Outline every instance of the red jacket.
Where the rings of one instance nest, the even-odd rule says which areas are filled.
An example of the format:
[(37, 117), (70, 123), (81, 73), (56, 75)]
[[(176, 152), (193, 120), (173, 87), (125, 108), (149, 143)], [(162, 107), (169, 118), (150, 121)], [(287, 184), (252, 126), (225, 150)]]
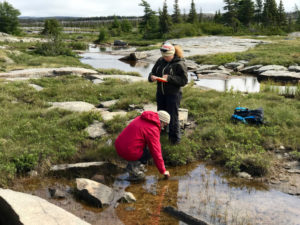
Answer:
[(161, 127), (159, 117), (157, 113), (149, 111), (144, 111), (142, 115), (135, 118), (121, 133), (115, 141), (115, 145), (118, 155), (128, 161), (135, 161), (139, 160), (142, 156), (144, 147), (148, 146), (152, 157), (156, 166), (162, 175), (166, 170), (165, 168), (161, 150), (160, 137), (160, 133)]

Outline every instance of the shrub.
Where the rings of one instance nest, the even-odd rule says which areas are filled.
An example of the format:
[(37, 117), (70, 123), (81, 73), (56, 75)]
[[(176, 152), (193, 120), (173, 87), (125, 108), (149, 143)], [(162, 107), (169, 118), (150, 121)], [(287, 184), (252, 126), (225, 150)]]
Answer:
[(86, 50), (88, 46), (86, 43), (80, 42), (70, 42), (72, 43), (68, 43), (68, 47), (74, 50)]
[(202, 28), (203, 33), (211, 35), (232, 35), (233, 31), (233, 29), (231, 27), (225, 26), (221, 24), (215, 23), (202, 23), (200, 26), (201, 30)]
[(54, 40), (44, 43), (38, 44), (36, 49), (35, 52), (36, 53), (40, 55), (47, 56), (57, 56), (61, 55), (70, 56), (75, 56), (75, 53), (69, 48), (63, 42), (59, 40)]
[(95, 42), (101, 43), (107, 41), (109, 38), (109, 34), (107, 29), (102, 27), (100, 30), (98, 38), (99, 39)]
[(200, 29), (196, 29), (198, 28), (194, 25), (189, 23), (185, 24), (177, 24), (172, 27), (171, 31), (169, 31), (166, 35), (165, 33), (165, 38), (179, 38), (192, 36), (201, 35), (201, 33), (202, 33)]

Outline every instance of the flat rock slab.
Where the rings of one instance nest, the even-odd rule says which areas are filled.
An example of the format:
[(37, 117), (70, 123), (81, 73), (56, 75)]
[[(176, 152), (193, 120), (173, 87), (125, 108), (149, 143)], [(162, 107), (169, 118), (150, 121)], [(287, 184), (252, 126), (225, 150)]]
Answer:
[(104, 128), (104, 123), (98, 121), (94, 121), (94, 123), (87, 127), (85, 130), (88, 134), (90, 138), (94, 138), (92, 139), (98, 138), (108, 133), (106, 131)]
[(90, 224), (82, 220), (70, 213), (50, 203), (45, 200), (35, 196), (14, 191), (6, 189), (0, 189), (0, 214), (2, 218), (7, 218), (6, 221), (12, 222), (6, 224), (17, 224), (32, 225), (36, 224), (41, 225), (86, 225)]
[(87, 179), (83, 178), (77, 178), (76, 181), (76, 186), (79, 193), (78, 194), (81, 198), (90, 204), (96, 207), (102, 208), (103, 206), (107, 206), (111, 204), (114, 199), (114, 193), (113, 189), (105, 185), (92, 180)]
[(240, 71), (240, 72), (245, 73), (255, 73), (255, 71), (256, 71), (262, 67), (264, 66), (262, 65), (253, 65), (255, 66), (250, 66), (246, 67), (241, 70)]
[(94, 79), (103, 79), (101, 80), (108, 79), (119, 79), (123, 81), (134, 82), (148, 81), (147, 80), (147, 79), (143, 77), (134, 76), (126, 75), (93, 75)]
[(42, 91), (44, 88), (38, 85), (34, 84), (29, 84), (30, 87), (32, 87), (37, 91)]
[(99, 167), (107, 163), (105, 162), (86, 162), (82, 163), (70, 164), (65, 164), (55, 165), (50, 168), (50, 171), (62, 171), (72, 169), (83, 169), (93, 167)]
[(271, 77), (281, 79), (279, 78), (286, 79), (293, 79), (300, 80), (300, 73), (285, 71), (267, 71), (262, 73), (258, 76), (265, 77)]
[(300, 66), (290, 66), (288, 69), (289, 71), (296, 72), (300, 72)]
[(114, 112), (104, 111), (100, 111), (101, 115), (103, 120), (106, 121), (112, 120), (115, 116), (120, 116), (122, 117), (127, 115), (127, 112), (125, 111), (118, 111)]
[(266, 65), (268, 66), (264, 66), (258, 69), (257, 71), (259, 74), (263, 73), (267, 71), (287, 71), (288, 69), (286, 67), (278, 65)]
[(71, 102), (53, 102), (49, 104), (53, 105), (49, 108), (50, 110), (53, 109), (57, 108), (66, 110), (74, 112), (87, 112), (95, 109), (95, 106), (89, 103), (78, 101), (73, 101)]
[(108, 101), (100, 102), (100, 105), (98, 105), (104, 108), (108, 108), (116, 104), (119, 100), (112, 100)]
[(0, 73), (0, 78), (34, 78), (49, 77), (53, 76), (70, 75), (74, 75), (87, 76), (93, 74), (98, 74), (98, 72), (94, 70), (82, 68), (74, 67), (63, 67), (61, 68), (38, 68), (19, 70), (12, 71), (10, 72)]

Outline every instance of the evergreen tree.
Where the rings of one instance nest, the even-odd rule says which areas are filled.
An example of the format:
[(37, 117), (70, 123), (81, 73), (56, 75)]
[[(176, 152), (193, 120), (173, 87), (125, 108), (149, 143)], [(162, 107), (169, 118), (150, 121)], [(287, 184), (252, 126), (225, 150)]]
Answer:
[(131, 32), (132, 28), (132, 24), (126, 19), (122, 20), (121, 24), (121, 28), (123, 32), (127, 33)]
[(186, 22), (187, 21), (187, 17), (186, 10), (184, 8), (182, 18), (183, 22)]
[(144, 14), (141, 24), (140, 22), (140, 27), (141, 29), (144, 33), (144, 38), (150, 38), (148, 39), (155, 38), (156, 38), (157, 34), (159, 30), (159, 20), (157, 16), (156, 17), (156, 12), (151, 9), (149, 3), (145, 0), (140, 0), (142, 1), (139, 5), (143, 7), (144, 7)]
[(175, 0), (174, 7), (174, 14), (173, 12), (172, 19), (173, 23), (181, 23), (182, 21), (182, 19), (178, 3), (178, 0)]
[(204, 18), (203, 11), (202, 13), (202, 8), (200, 8), (199, 18), (199, 22), (202, 23)]
[(263, 23), (262, 22), (263, 6), (263, 1), (261, 0), (256, 0), (255, 7), (255, 20), (257, 24)]
[(224, 0), (225, 6), (224, 5), (224, 10), (228, 11), (224, 14), (224, 21), (225, 23), (234, 27), (235, 26), (237, 22), (238, 10), (238, 6), (239, 0)]
[(219, 9), (218, 11), (216, 11), (214, 18), (214, 22), (217, 23), (222, 23), (223, 18)]
[(284, 8), (284, 6), (282, 0), (280, 0), (280, 3), (278, 7), (278, 19), (277, 17), (278, 21), (277, 22), (279, 26), (286, 26), (287, 24), (287, 19), (286, 14)]
[(58, 20), (54, 19), (46, 19), (44, 23), (44, 27), (41, 33), (41, 34), (46, 35), (51, 39), (57, 39), (61, 36), (62, 32), (63, 29)]
[(243, 25), (248, 26), (254, 17), (254, 2), (253, 4), (252, 0), (240, 0), (238, 3), (238, 19)]
[(117, 17), (115, 16), (114, 15), (114, 20), (111, 26), (112, 29), (118, 29), (122, 26), (121, 25)]
[(197, 20), (197, 14), (195, 6), (194, 0), (192, 0), (191, 4), (191, 8), (188, 16), (187, 22), (192, 23), (192, 24), (197, 22), (198, 18)]
[(160, 32), (163, 33), (163, 34), (168, 32), (169, 30), (170, 32), (170, 28), (172, 24), (170, 15), (168, 13), (167, 4), (166, 0), (165, 0), (163, 6), (163, 10), (161, 11), (160, 9), (159, 14), (159, 18)]
[(277, 5), (275, 0), (265, 0), (264, 5), (263, 14), (262, 16), (264, 25), (267, 26), (275, 26), (277, 24), (278, 18), (278, 14)]
[(3, 2), (4, 3), (0, 2), (0, 32), (3, 32), (11, 34), (18, 34), (19, 32), (19, 30), (18, 25), (19, 27), (18, 17), (20, 14), (19, 10), (15, 9), (12, 5), (5, 1)]

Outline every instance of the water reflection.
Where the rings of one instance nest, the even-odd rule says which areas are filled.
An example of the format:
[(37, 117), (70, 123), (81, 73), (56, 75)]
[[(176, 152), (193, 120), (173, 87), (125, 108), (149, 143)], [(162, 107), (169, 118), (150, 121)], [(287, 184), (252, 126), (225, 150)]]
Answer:
[(199, 79), (195, 81), (196, 85), (203, 87), (212, 89), (223, 92), (228, 91), (237, 91), (251, 93), (258, 93), (260, 90), (260, 84), (257, 79), (258, 78), (250, 76), (248, 77), (244, 76), (242, 77), (234, 77), (226, 79)]
[(80, 55), (82, 57), (80, 62), (90, 65), (95, 68), (112, 69), (117, 69), (128, 72), (136, 72), (140, 73), (143, 77), (148, 77), (148, 75), (151, 71), (154, 64), (148, 63), (141, 61), (120, 61), (119, 59), (125, 56), (121, 55), (114, 55), (107, 53), (110, 52), (120, 49), (121, 48), (111, 47), (102, 47), (90, 45), (88, 52), (86, 52)]

